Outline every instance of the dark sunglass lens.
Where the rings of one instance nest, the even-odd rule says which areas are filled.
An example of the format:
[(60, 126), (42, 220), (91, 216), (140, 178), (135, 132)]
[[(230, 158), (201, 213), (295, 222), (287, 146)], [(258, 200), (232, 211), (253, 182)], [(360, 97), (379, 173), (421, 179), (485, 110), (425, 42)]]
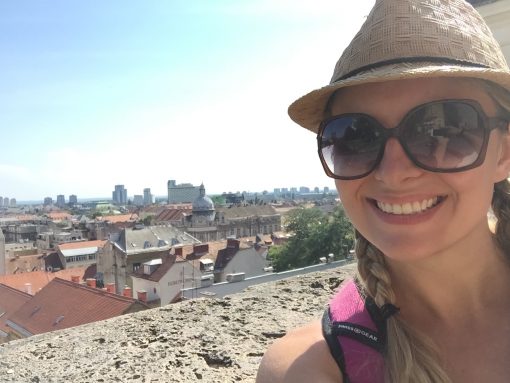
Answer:
[(362, 115), (347, 115), (335, 118), (329, 121), (323, 129), (320, 144), (322, 158), (330, 171), (337, 176), (347, 178), (361, 176), (373, 169), (381, 150), (384, 139), (382, 131), (374, 120)]
[(402, 139), (411, 155), (416, 162), (432, 169), (445, 170), (452, 170), (469, 166), (477, 160), (483, 145), (485, 133), (479, 114), (473, 106), (467, 103), (451, 101), (427, 104), (409, 114), (403, 123), (405, 127)]

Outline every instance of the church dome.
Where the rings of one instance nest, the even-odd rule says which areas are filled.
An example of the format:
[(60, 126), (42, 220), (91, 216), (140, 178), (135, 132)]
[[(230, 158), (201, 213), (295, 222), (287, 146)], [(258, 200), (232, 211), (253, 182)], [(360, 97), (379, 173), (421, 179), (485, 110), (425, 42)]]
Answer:
[(209, 197), (205, 195), (205, 188), (203, 184), (200, 187), (199, 191), (199, 195), (194, 201), (192, 205), (192, 208), (193, 212), (207, 212), (214, 211), (214, 205), (213, 201)]

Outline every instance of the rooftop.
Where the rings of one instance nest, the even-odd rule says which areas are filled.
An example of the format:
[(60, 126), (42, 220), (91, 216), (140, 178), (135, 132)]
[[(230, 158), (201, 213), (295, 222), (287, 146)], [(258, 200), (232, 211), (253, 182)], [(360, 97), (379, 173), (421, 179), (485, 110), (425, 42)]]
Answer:
[(244, 292), (221, 299), (197, 299), (144, 311), (78, 327), (49, 333), (30, 338), (8, 343), (0, 347), (0, 375), (3, 382), (71, 382), (75, 383), (96, 382), (131, 382), (135, 383), (152, 382), (234, 382), (253, 383), (261, 358), (270, 343), (286, 334), (288, 330), (320, 317), (335, 288), (352, 272), (352, 265), (324, 272), (312, 273), (270, 283), (250, 287)]

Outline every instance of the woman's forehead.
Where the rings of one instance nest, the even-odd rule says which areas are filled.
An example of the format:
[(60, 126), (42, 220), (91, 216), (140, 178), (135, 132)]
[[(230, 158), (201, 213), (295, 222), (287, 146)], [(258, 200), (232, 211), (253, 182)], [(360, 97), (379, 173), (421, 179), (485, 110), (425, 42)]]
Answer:
[(329, 113), (333, 115), (355, 112), (371, 114), (384, 110), (398, 113), (400, 111), (404, 114), (417, 105), (432, 101), (444, 99), (472, 99), (478, 101), (488, 115), (494, 115), (497, 106), (487, 92), (487, 88), (483, 81), (463, 78), (420, 78), (414, 79), (401, 80), (373, 83), (368, 83), (342, 89), (336, 92), (331, 101)]

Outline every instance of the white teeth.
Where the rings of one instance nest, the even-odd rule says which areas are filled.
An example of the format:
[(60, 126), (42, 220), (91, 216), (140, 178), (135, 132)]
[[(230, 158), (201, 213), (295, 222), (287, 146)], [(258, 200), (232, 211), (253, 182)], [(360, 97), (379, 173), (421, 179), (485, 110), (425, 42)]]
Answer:
[(421, 201), (417, 201), (401, 204), (391, 204), (383, 202), (377, 201), (376, 203), (379, 209), (387, 213), (399, 215), (406, 215), (420, 213), (436, 205), (438, 200), (438, 196), (433, 198), (428, 199)]

